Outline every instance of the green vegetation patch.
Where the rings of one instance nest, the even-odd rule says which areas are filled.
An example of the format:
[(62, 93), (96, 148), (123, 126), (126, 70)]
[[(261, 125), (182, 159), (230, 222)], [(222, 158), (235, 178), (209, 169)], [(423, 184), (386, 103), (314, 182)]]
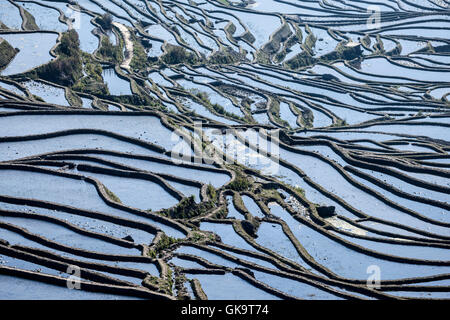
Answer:
[(100, 55), (103, 61), (104, 60), (115, 64), (119, 64), (122, 60), (123, 56), (122, 55), (122, 46), (120, 41), (118, 45), (113, 45), (110, 41), (110, 40), (107, 36), (103, 36), (102, 38), (100, 47), (98, 51), (97, 50), (98, 55)]
[(302, 52), (298, 54), (291, 59), (287, 61), (286, 61), (284, 65), (289, 68), (294, 70), (300, 68), (310, 66), (314, 64), (314, 63), (318, 60), (313, 57), (307, 52), (306, 51), (302, 51)]
[(132, 33), (131, 34), (133, 45), (133, 57), (130, 63), (130, 67), (134, 70), (139, 71), (137, 72), (144, 70), (151, 65), (149, 63), (147, 54), (144, 47), (139, 39)]
[(217, 193), (215, 187), (210, 184), (208, 184), (207, 187), (207, 194), (211, 201), (216, 201), (217, 199)]
[(101, 16), (102, 17), (98, 17), (97, 16), (96, 21), (105, 31), (109, 31), (112, 30), (113, 24), (113, 17), (110, 13), (106, 13)]
[(206, 212), (214, 207), (214, 202), (210, 201), (197, 203), (195, 201), (195, 196), (189, 196), (191, 197), (183, 198), (175, 207), (171, 208), (162, 210), (161, 213), (165, 216), (172, 218), (181, 219), (187, 219), (201, 215), (206, 213)]
[(80, 48), (80, 44), (78, 34), (75, 30), (72, 29), (62, 34), (61, 40), (59, 45), (56, 49), (56, 53), (60, 56), (57, 59), (36, 69), (35, 73), (39, 78), (66, 86), (71, 86), (82, 77), (82, 60)]
[(248, 180), (246, 176), (240, 173), (236, 173), (236, 178), (228, 185), (230, 189), (231, 189), (238, 192), (248, 190), (251, 185), (250, 181)]
[(25, 24), (24, 25), (24, 30), (28, 30), (33, 31), (40, 30), (35, 21), (35, 19), (33, 15), (31, 14), (26, 10), (22, 8), (23, 9), (24, 19)]
[(0, 70), (7, 66), (13, 59), (17, 53), (19, 51), (14, 48), (5, 40), (1, 38), (0, 39)]
[(179, 240), (169, 236), (163, 233), (160, 238), (158, 242), (154, 245), (152, 247), (148, 252), (148, 256), (155, 258), (159, 257), (161, 253), (165, 250), (169, 248), (173, 245), (179, 242)]
[(165, 279), (150, 275), (144, 280), (144, 284), (148, 287), (157, 292), (169, 295), (172, 295), (172, 289), (173, 281), (171, 277), (169, 277)]
[(102, 96), (109, 95), (109, 91), (107, 86), (104, 82), (102, 76), (102, 72), (103, 70), (100, 64), (89, 54), (82, 52), (82, 60), (86, 76), (80, 79), (73, 85), (72, 89), (76, 91)]
[(190, 64), (194, 64), (198, 62), (198, 60), (197, 56), (193, 53), (188, 51), (183, 47), (179, 46), (167, 45), (167, 53), (164, 54), (161, 58), (162, 61), (167, 64), (170, 65), (182, 63)]
[(105, 192), (110, 199), (116, 202), (121, 203), (122, 203), (119, 197), (116, 195), (110, 190), (105, 186), (103, 184), (103, 187), (105, 191)]
[(231, 64), (235, 63), (239, 61), (243, 58), (241, 54), (235, 51), (228, 47), (223, 50), (217, 51), (209, 57), (208, 62), (211, 64), (217, 64), (222, 65), (227, 64)]
[(361, 56), (362, 54), (361, 47), (360, 49), (360, 44), (350, 45), (348, 43), (340, 42), (335, 49), (335, 50), (320, 57), (320, 61), (325, 62), (325, 63), (337, 60), (352, 60)]
[(272, 102), (269, 108), (269, 111), (276, 122), (282, 126), (286, 128), (289, 128), (290, 126), (288, 122), (280, 117), (280, 102), (277, 100), (272, 99)]

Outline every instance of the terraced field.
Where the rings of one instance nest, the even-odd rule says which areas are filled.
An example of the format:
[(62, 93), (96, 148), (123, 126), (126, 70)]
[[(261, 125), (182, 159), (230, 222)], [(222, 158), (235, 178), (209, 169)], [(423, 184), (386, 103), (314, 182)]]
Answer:
[(409, 299), (450, 299), (450, 0), (306, 0), (128, 0), (28, 1), (0, 0), (0, 299)]

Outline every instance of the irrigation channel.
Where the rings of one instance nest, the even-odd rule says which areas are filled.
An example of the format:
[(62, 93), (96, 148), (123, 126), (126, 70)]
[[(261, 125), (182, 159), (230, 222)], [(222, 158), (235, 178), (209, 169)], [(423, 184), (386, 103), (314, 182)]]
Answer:
[(450, 1), (446, 0), (326, 0), (130, 0), (26, 1), (0, 0), (0, 299), (450, 299)]

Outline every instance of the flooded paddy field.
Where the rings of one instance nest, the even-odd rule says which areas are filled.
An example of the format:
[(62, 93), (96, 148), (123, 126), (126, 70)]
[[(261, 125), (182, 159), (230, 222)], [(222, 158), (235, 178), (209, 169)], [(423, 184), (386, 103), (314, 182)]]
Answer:
[(450, 299), (450, 9), (447, 1), (282, 1), (274, 0), (226, 1), (127, 0), (33, 1), (0, 0), (0, 299), (167, 299), (171, 300), (240, 299)]

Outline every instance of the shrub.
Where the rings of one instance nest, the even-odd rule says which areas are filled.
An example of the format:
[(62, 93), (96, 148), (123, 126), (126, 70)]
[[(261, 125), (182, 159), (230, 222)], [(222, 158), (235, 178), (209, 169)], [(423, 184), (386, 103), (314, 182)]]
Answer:
[(303, 196), (305, 196), (305, 190), (298, 186), (294, 186), (296, 187), (293, 187), (295, 191)]
[(107, 87), (103, 82), (102, 73), (103, 69), (99, 63), (93, 59), (91, 55), (86, 53), (82, 53), (82, 61), (84, 65), (84, 69), (86, 76), (82, 78), (74, 84), (72, 88), (73, 90), (102, 96), (109, 95), (109, 91)]
[(101, 46), (98, 52), (101, 55), (106, 59), (111, 61), (115, 63), (119, 63), (121, 61), (122, 55), (121, 48), (119, 45), (115, 46), (111, 43), (108, 37), (103, 37), (102, 39)]
[(167, 64), (173, 64), (186, 63), (193, 64), (197, 62), (197, 58), (194, 53), (188, 52), (185, 48), (178, 46), (170, 46), (167, 53), (162, 56), (162, 61)]
[(149, 65), (147, 54), (143, 45), (141, 41), (135, 37), (133, 37), (133, 57), (130, 64), (131, 68), (135, 70), (142, 70), (146, 69)]
[(177, 243), (178, 242), (177, 239), (174, 238), (166, 235), (167, 234), (163, 234), (160, 239), (157, 243), (155, 249), (157, 253), (158, 253), (168, 248), (173, 244)]
[(110, 13), (105, 13), (97, 20), (98, 22), (105, 31), (111, 30), (112, 29), (113, 17)]
[(217, 196), (217, 193), (215, 187), (210, 184), (208, 184), (207, 189), (207, 193), (209, 197), (212, 201), (215, 201)]
[(171, 218), (180, 219), (188, 219), (203, 214), (214, 206), (212, 201), (197, 203), (196, 204), (194, 195), (181, 200), (176, 207), (160, 211), (163, 214)]
[(75, 83), (79, 76), (81, 71), (81, 65), (79, 60), (75, 57), (64, 57), (56, 60), (50, 63), (39, 68), (38, 73), (39, 77), (46, 80), (64, 85), (71, 85)]
[(193, 89), (193, 91), (192, 91), (196, 96), (197, 97), (204, 102), (209, 103), (209, 97), (208, 93), (201, 91), (200, 91), (197, 89)]
[(250, 187), (250, 183), (245, 177), (238, 175), (237, 175), (235, 179), (229, 185), (229, 186), (232, 190), (239, 191), (243, 191), (249, 188)]
[(57, 53), (67, 56), (80, 56), (80, 49), (79, 47), (80, 45), (78, 33), (74, 30), (72, 29), (62, 34), (61, 42), (57, 49)]
[(242, 57), (240, 53), (234, 51), (230, 48), (226, 48), (225, 50), (217, 51), (213, 54), (210, 56), (209, 61), (211, 64), (231, 64), (236, 62), (240, 60)]
[(57, 59), (45, 65), (38, 68), (36, 72), (39, 77), (43, 79), (63, 85), (73, 85), (82, 75), (82, 65), (81, 54), (79, 46), (80, 44), (78, 34), (75, 30), (70, 30), (62, 34), (60, 43), (56, 50), (59, 55)]

